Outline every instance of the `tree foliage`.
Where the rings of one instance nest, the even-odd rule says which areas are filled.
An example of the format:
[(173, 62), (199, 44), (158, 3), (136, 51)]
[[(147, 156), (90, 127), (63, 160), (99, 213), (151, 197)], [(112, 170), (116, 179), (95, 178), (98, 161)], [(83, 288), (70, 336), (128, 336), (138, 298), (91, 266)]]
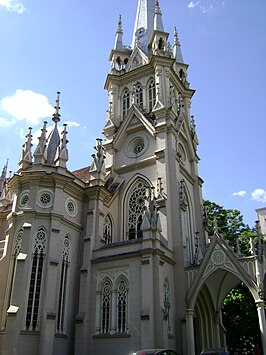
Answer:
[(227, 209), (213, 202), (206, 200), (204, 204), (207, 215), (207, 230), (209, 235), (213, 235), (214, 229), (214, 219), (216, 218), (217, 223), (219, 232), (224, 239), (228, 241), (228, 244), (235, 250), (233, 251), (238, 251), (244, 255), (250, 255), (250, 246), (249, 242), (250, 238), (256, 239), (256, 235), (255, 230), (250, 228), (248, 225), (243, 222), (243, 216), (240, 211), (232, 209)]

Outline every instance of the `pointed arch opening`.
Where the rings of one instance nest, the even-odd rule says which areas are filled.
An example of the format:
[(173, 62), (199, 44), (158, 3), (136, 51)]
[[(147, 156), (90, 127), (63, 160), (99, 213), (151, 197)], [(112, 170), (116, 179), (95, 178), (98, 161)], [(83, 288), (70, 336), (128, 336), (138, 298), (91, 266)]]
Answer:
[(131, 184), (128, 190), (125, 200), (125, 209), (124, 207), (126, 226), (125, 224), (126, 234), (126, 240), (132, 240), (142, 238), (143, 234), (141, 228), (142, 223), (145, 210), (147, 189), (151, 185), (144, 179), (139, 177), (134, 180)]
[(113, 224), (111, 216), (108, 214), (107, 214), (104, 219), (103, 232), (103, 243), (107, 245), (107, 244), (111, 244), (113, 241)]
[(130, 107), (130, 94), (128, 89), (127, 88), (123, 91), (122, 98), (122, 112), (123, 118), (126, 117), (127, 114)]
[(151, 79), (148, 84), (148, 109), (150, 113), (153, 109), (155, 105), (156, 101), (156, 87), (155, 80), (153, 79)]

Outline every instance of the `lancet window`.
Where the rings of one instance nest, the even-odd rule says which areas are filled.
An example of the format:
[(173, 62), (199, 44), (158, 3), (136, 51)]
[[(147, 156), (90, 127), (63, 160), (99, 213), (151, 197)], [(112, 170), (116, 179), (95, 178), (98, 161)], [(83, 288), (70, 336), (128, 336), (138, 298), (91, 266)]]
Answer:
[(123, 278), (118, 285), (117, 296), (117, 332), (120, 333), (126, 332), (127, 328), (127, 286), (126, 282)]
[(163, 287), (164, 291), (164, 306), (165, 318), (167, 322), (167, 329), (169, 333), (171, 331), (170, 322), (170, 310), (171, 306), (170, 297), (170, 288), (169, 283), (167, 279), (165, 279)]
[(142, 237), (142, 233), (141, 226), (143, 218), (145, 207), (146, 193), (147, 185), (143, 180), (139, 180), (133, 189), (128, 200), (128, 239), (130, 240)]
[(151, 80), (148, 86), (148, 103), (149, 111), (150, 113), (155, 105), (156, 99), (156, 88), (155, 81), (153, 80)]
[(123, 116), (124, 118), (127, 114), (130, 107), (130, 94), (128, 89), (126, 89), (123, 94), (122, 99), (122, 110)]
[(111, 285), (109, 281), (106, 281), (103, 286), (102, 292), (101, 307), (101, 333), (110, 333), (111, 327), (111, 318), (112, 294)]
[(61, 271), (60, 279), (59, 294), (58, 306), (57, 321), (57, 332), (62, 334), (65, 333), (65, 309), (66, 305), (67, 285), (68, 273), (69, 265), (70, 243), (70, 237), (66, 236), (64, 239), (62, 258)]
[(104, 221), (103, 242), (104, 241), (105, 244), (111, 244), (113, 240), (112, 225), (112, 221), (109, 215), (106, 215)]
[(141, 85), (139, 83), (136, 87), (135, 91), (136, 97), (136, 101), (137, 105), (142, 106), (143, 106), (143, 89)]
[(29, 291), (28, 298), (26, 320), (26, 326), (27, 330), (32, 330), (32, 331), (36, 330), (38, 320), (39, 308), (41, 289), (42, 276), (43, 270), (44, 256), (45, 252), (47, 235), (46, 231), (44, 227), (40, 227), (37, 231), (35, 238), (34, 249), (32, 257), (32, 266), (31, 271)]

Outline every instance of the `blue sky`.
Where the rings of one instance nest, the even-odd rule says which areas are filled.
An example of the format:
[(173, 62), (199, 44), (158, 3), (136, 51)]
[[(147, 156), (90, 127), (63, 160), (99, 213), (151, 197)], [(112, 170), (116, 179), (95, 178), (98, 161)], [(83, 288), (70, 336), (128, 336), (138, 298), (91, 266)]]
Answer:
[[(109, 54), (114, 42), (118, 16), (122, 15), (125, 44), (131, 44), (137, 0), (87, 1), (83, 0), (0, 0), (0, 142), (0, 170), (9, 157), (9, 170), (16, 171), (22, 145), (29, 126), (33, 127), (34, 143), (44, 120), (50, 124), (57, 90), (61, 90), (61, 122), (68, 122), (69, 156), (68, 169), (74, 170), (91, 164), (91, 157), (96, 138), (100, 136), (105, 122), (105, 115), (108, 108), (107, 93), (103, 88), (106, 76), (109, 70)], [(198, 152), (201, 158), (199, 165), (199, 174), (204, 180), (203, 196), (227, 208), (239, 209), (244, 214), (244, 221), (252, 226), (256, 218), (255, 209), (266, 206), (265, 122), (266, 114), (265, 84), (266, 80), (265, 60), (266, 56), (266, 0), (160, 0), (165, 30), (170, 32), (170, 39), (173, 43), (173, 27), (177, 27), (184, 59), (189, 65), (188, 80), (196, 91), (193, 99), (191, 112), (195, 117), (200, 144)]]

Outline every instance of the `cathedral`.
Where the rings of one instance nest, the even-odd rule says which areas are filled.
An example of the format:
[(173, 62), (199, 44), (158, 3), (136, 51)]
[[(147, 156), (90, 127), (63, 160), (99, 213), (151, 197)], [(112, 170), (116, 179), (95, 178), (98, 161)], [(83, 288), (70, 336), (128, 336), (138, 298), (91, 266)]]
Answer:
[[(67, 126), (59, 133), (60, 111), (60, 93), (58, 93), (53, 117), (54, 127), (48, 136), (45, 121), (36, 148), (32, 149), (32, 133), (30, 128), (22, 149), (17, 172), (12, 176), (7, 176), (6, 165), (0, 178), (0, 355), (65, 355), (70, 354), (129, 355), (134, 351), (147, 348), (169, 348), (181, 355), (197, 355), (207, 348), (226, 348), (226, 330), (222, 323), (221, 306), (228, 292), (242, 281), (248, 287), (256, 304), (264, 354), (266, 354), (266, 330), (263, 298), (265, 261), (262, 252), (259, 256), (254, 248), (251, 257), (244, 257), (226, 243), (216, 225), (212, 236), (208, 236), (202, 197), (202, 180), (198, 174), (198, 141), (195, 120), (191, 112), (191, 102), (195, 92), (188, 81), (188, 65), (184, 62), (176, 28), (171, 42), (164, 26), (162, 12), (158, 0), (138, 0), (132, 45), (123, 44), (122, 20), (119, 16), (114, 46), (110, 53), (110, 68), (105, 84), (108, 95), (108, 110), (103, 127), (104, 139), (97, 139), (91, 165), (75, 171), (69, 171), (67, 167), (68, 157)], [(265, 235), (265, 209), (259, 209), (258, 214), (261, 236)]]

